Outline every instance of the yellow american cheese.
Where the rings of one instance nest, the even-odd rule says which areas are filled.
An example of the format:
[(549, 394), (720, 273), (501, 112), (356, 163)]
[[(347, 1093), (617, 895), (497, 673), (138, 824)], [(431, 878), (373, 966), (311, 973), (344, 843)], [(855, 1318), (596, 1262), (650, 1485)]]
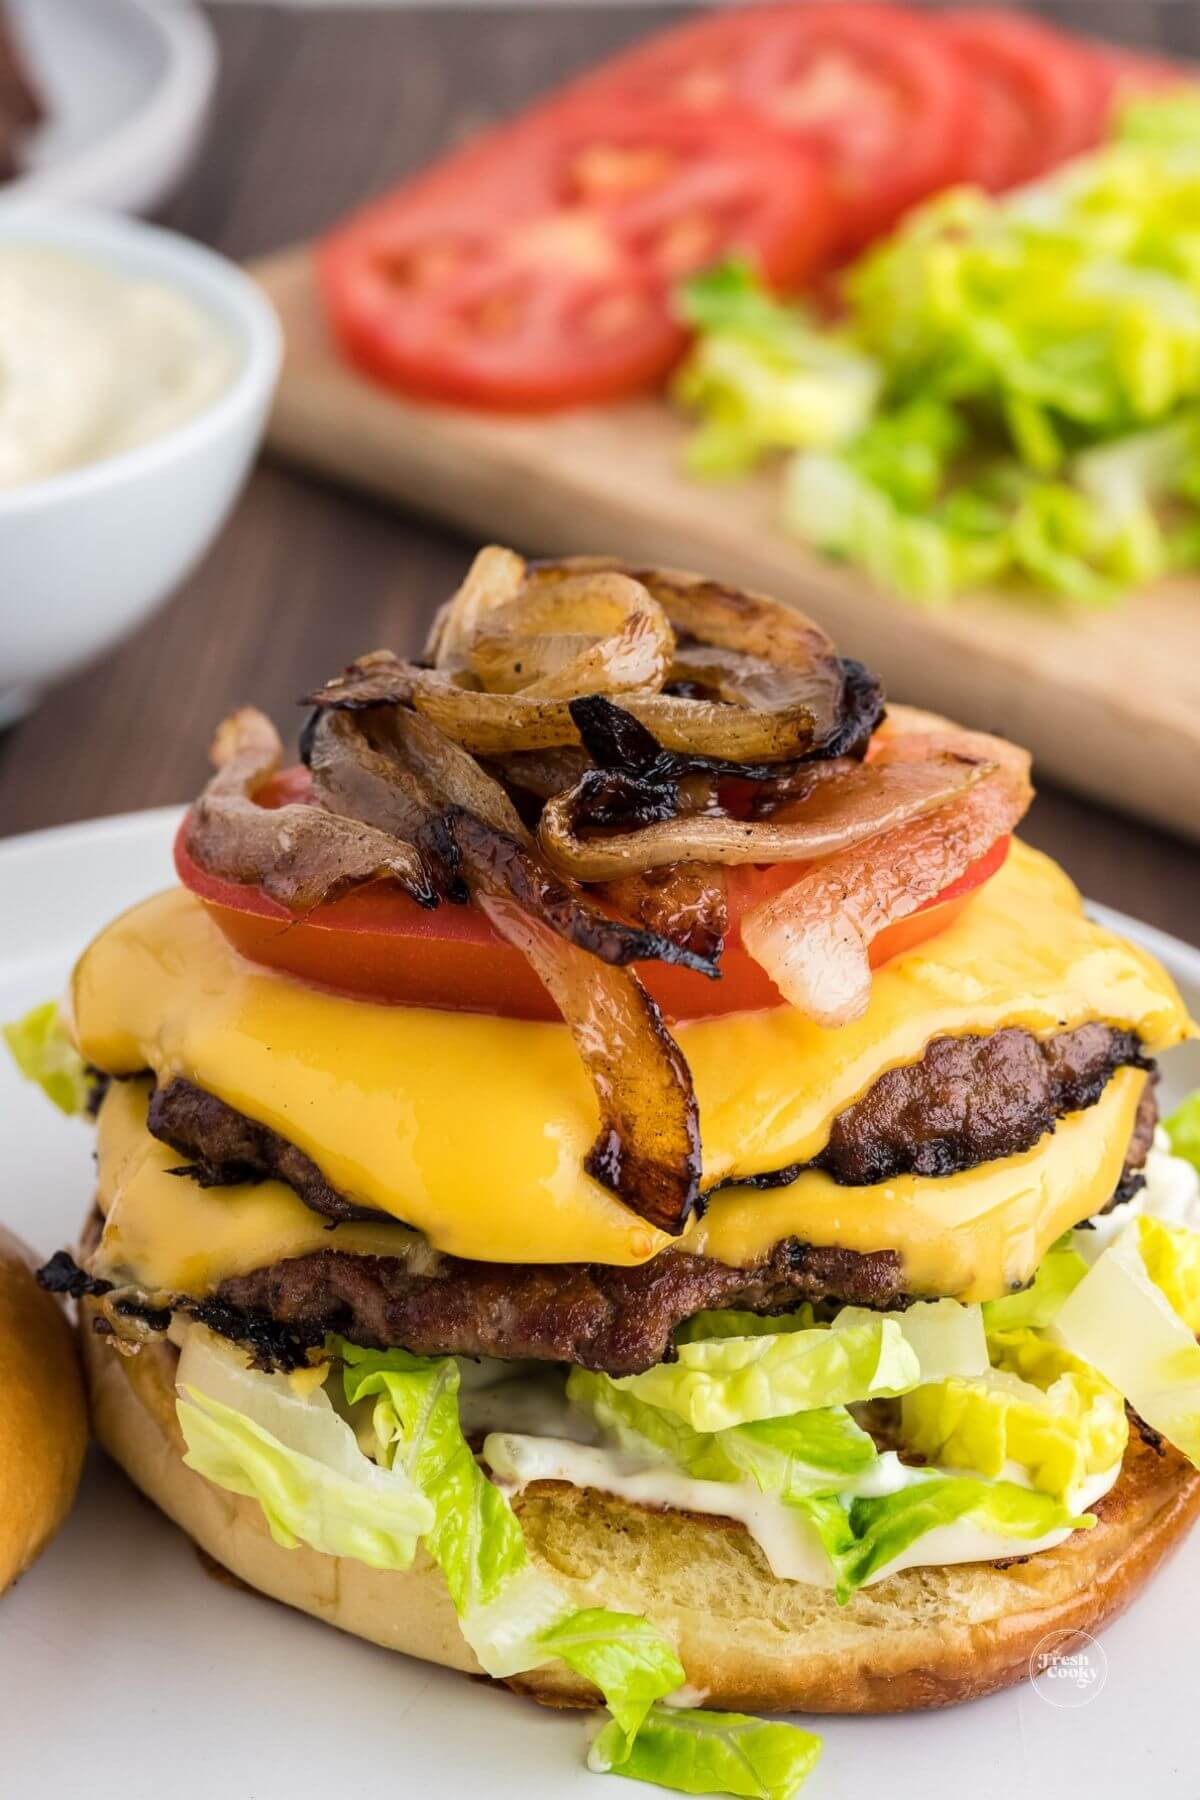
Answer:
[[(563, 1026), (375, 1004), (337, 996), (255, 967), (236, 955), (192, 895), (177, 889), (137, 906), (106, 930), (82, 957), (72, 987), (76, 1036), (85, 1057), (112, 1074), (184, 1075), (299, 1145), (338, 1190), (420, 1230), (434, 1247), (464, 1257), (504, 1261), (641, 1263), (671, 1243), (583, 1173), (582, 1161), (596, 1130), (596, 1100)], [(1170, 979), (1152, 959), (1086, 919), (1071, 882), (1042, 855), (1016, 844), (1005, 866), (946, 931), (878, 970), (864, 1018), (833, 1031), (785, 1007), (683, 1024), (675, 1032), (692, 1070), (700, 1107), (705, 1184), (809, 1159), (826, 1144), (832, 1118), (862, 1094), (884, 1069), (918, 1059), (931, 1038), (1017, 1025), (1045, 1035), (1098, 1018), (1133, 1029), (1156, 1052), (1187, 1035), (1187, 1015)], [(718, 1198), (684, 1244), (744, 1262), (784, 1235), (857, 1248), (893, 1247), (928, 1271), (927, 1291), (954, 1292), (962, 1280), (998, 1292), (1031, 1268), (1065, 1225), (1102, 1205), (1112, 1191), (1143, 1079), (1129, 1072), (1116, 1078), (1103, 1104), (1062, 1126), (1031, 1153), (957, 1177), (847, 1190), (815, 1174), (771, 1195), (733, 1191)], [(998, 1245), (987, 1259), (978, 1247), (946, 1262), (943, 1241), (985, 1217)], [(1009, 1231), (1003, 1215), (1006, 1173), (1020, 1183), (1022, 1223)], [(165, 1176), (180, 1221), (191, 1200), (188, 1183)], [(356, 1247), (346, 1226), (331, 1234), (319, 1223), (321, 1246)], [(281, 1254), (268, 1239), (282, 1221), (263, 1215), (263, 1262)], [(277, 1208), (286, 1190), (267, 1183), (253, 1191)], [(212, 1231), (208, 1212), (186, 1231)]]

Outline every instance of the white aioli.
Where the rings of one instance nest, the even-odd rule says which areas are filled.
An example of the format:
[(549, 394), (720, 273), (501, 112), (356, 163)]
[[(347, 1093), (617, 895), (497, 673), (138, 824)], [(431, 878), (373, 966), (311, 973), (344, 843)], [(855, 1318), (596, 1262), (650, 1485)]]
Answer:
[[(775, 1576), (823, 1588), (834, 1587), (833, 1569), (810, 1524), (775, 1496), (763, 1493), (751, 1482), (731, 1483), (692, 1479), (667, 1463), (647, 1463), (607, 1448), (561, 1439), (497, 1431), (485, 1440), (482, 1457), (500, 1486), (511, 1493), (539, 1480), (558, 1480), (608, 1493), (641, 1505), (729, 1518), (741, 1523), (758, 1544)], [(929, 1531), (896, 1559), (876, 1571), (865, 1585), (871, 1585), (901, 1569), (1029, 1555), (1061, 1543), (1071, 1532), (1062, 1529), (1035, 1540), (992, 1535), (965, 1519)], [(863, 1476), (846, 1484), (845, 1495), (883, 1495), (930, 1477), (926, 1472), (906, 1467), (889, 1451)], [(1076, 1512), (1084, 1511), (1117, 1481), (1120, 1464), (1083, 1484), (1068, 1500)], [(1005, 1478), (1029, 1485), (1023, 1470), (1006, 1469)]]
[(233, 340), (210, 315), (183, 293), (160, 283), (128, 279), (95, 262), (45, 248), (10, 244), (0, 247), (0, 490), (42, 478), (125, 451), (163, 434), (206, 408), (230, 386), (239, 363)]

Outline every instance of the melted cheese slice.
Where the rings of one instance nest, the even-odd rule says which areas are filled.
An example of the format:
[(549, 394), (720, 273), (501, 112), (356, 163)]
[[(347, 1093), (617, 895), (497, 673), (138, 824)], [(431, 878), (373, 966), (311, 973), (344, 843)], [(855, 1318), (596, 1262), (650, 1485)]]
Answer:
[[(100, 936), (80, 960), (72, 989), (76, 1035), (84, 1056), (109, 1073), (185, 1076), (299, 1145), (338, 1190), (420, 1230), (434, 1247), (462, 1257), (502, 1261), (641, 1263), (672, 1242), (639, 1219), (582, 1170), (597, 1124), (596, 1102), (567, 1030), (560, 1025), (374, 1004), (326, 993), (247, 963), (232, 950), (193, 895), (175, 889), (130, 911)], [(919, 1059), (931, 1038), (1018, 1026), (1046, 1035), (1098, 1018), (1135, 1030), (1153, 1052), (1179, 1042), (1189, 1029), (1183, 1002), (1155, 961), (1086, 919), (1074, 887), (1047, 858), (1016, 844), (1005, 866), (944, 933), (876, 971), (868, 1012), (840, 1030), (820, 1027), (787, 1006), (684, 1024), (675, 1033), (692, 1070), (700, 1108), (706, 1184), (810, 1159), (826, 1144), (833, 1117), (860, 1096), (885, 1069)], [(815, 1174), (771, 1195), (730, 1192), (683, 1243), (744, 1261), (784, 1235), (917, 1254), (897, 1216), (943, 1205), (963, 1229), (972, 1209), (965, 1188), (1029, 1163), (1020, 1157), (949, 1179), (846, 1190)], [(1111, 1083), (1111, 1104), (1080, 1117), (1077, 1147), (1095, 1187), (1085, 1196), (1073, 1178), (1070, 1219), (1048, 1204), (1039, 1255), (1062, 1229), (1108, 1200), (1114, 1137), (1130, 1126), (1141, 1079), (1128, 1074)], [(980, 1252), (960, 1264), (998, 1293), (1016, 1277), (1010, 1248), (999, 1247), (984, 1276)], [(873, 1195), (884, 1204), (889, 1230), (868, 1246), (849, 1236)], [(1054, 1152), (1069, 1135), (1062, 1127), (1029, 1155), (1054, 1158), (1056, 1194), (1066, 1160)], [(347, 1226), (331, 1234), (321, 1225), (321, 1244), (351, 1247)], [(260, 1264), (281, 1254), (264, 1236)], [(170, 1178), (178, 1211), (188, 1185)], [(925, 1291), (957, 1291), (945, 1275)], [(836, 1237), (820, 1229), (837, 1216)]]
[[(1047, 1248), (1064, 1231), (1105, 1204), (1119, 1179), (1145, 1074), (1123, 1069), (1113, 1078), (1097, 1106), (1067, 1118), (1031, 1152), (944, 1179), (910, 1177), (868, 1188), (839, 1187), (822, 1173), (807, 1173), (790, 1187), (764, 1194), (728, 1190), (715, 1197), (706, 1216), (681, 1245), (737, 1265), (753, 1262), (784, 1237), (863, 1251), (894, 1249), (901, 1255), (907, 1284), (914, 1292), (972, 1300), (996, 1297), (1030, 1280)], [(174, 1174), (179, 1155), (146, 1131), (149, 1081), (135, 1080), (112, 1085), (101, 1108), (98, 1131), (99, 1203), (106, 1222), (91, 1272), (148, 1289), (205, 1296), (226, 1277), (244, 1274), (275, 1261), (331, 1249), (351, 1254), (431, 1259), (425, 1239), (395, 1221), (330, 1225), (280, 1182), (206, 1189)]]

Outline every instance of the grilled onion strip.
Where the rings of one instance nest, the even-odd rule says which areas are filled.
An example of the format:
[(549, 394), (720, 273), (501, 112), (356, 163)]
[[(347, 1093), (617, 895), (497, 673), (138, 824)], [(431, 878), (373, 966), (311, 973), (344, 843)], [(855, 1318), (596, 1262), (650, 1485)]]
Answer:
[(741, 920), (742, 942), (789, 1002), (824, 1025), (837, 1026), (863, 1015), (870, 996), (869, 945), (886, 926), (909, 915), (939, 894), (1021, 820), (1032, 798), (1028, 755), (1003, 740), (956, 729), (946, 721), (906, 712), (874, 767), (928, 766), (947, 754), (961, 753), (984, 772), (969, 790), (931, 813), (884, 831), (832, 857), (778, 895), (756, 907)]
[(978, 781), (993, 766), (947, 753), (920, 762), (856, 764), (828, 778), (814, 772), (809, 795), (790, 801), (767, 821), (746, 821), (723, 814), (702, 813), (644, 825), (636, 830), (583, 838), (572, 823), (579, 789), (549, 799), (543, 809), (537, 840), (548, 861), (561, 872), (584, 882), (613, 880), (621, 875), (681, 862), (760, 864), (824, 859), (944, 805)]
[(421, 906), (434, 906), (438, 902), (428, 866), (413, 842), (332, 811), (295, 803), (272, 809), (255, 804), (253, 796), (279, 767), (282, 746), (272, 723), (259, 711), (247, 707), (230, 716), (219, 727), (210, 753), (217, 770), (189, 813), (184, 842), (191, 858), (208, 872), (236, 882), (257, 884), (268, 896), (289, 909), (303, 914), (352, 887), (381, 878), (395, 879)]

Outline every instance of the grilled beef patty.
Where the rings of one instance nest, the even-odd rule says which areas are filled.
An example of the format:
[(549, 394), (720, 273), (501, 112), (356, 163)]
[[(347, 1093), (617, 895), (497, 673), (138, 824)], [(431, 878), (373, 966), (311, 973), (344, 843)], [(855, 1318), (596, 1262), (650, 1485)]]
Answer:
[[(935, 1039), (918, 1062), (884, 1072), (861, 1099), (834, 1118), (828, 1147), (809, 1165), (798, 1163), (753, 1179), (750, 1185), (782, 1186), (813, 1165), (845, 1185), (868, 1185), (908, 1173), (940, 1177), (1031, 1148), (1062, 1115), (1095, 1104), (1117, 1066), (1151, 1067), (1133, 1033), (1093, 1022), (1044, 1040), (1014, 1027), (988, 1035)], [(176, 1079), (154, 1090), (148, 1117), (148, 1130), (190, 1160), (178, 1171), (211, 1186), (275, 1177), (291, 1185), (307, 1206), (337, 1222), (381, 1216), (334, 1190), (308, 1156), (277, 1133), (256, 1123), (189, 1081)]]
[[(887, 1308), (917, 1297), (905, 1293), (900, 1256), (892, 1249), (865, 1254), (789, 1241), (778, 1243), (763, 1261), (744, 1269), (670, 1248), (636, 1269), (597, 1265), (515, 1265), (474, 1262), (422, 1252), (419, 1259), (351, 1256), (333, 1249), (280, 1262), (222, 1283), (215, 1299), (239, 1315), (266, 1317), (313, 1343), (328, 1330), (370, 1347), (402, 1346), (416, 1353), (562, 1361), (616, 1375), (638, 1373), (663, 1359), (676, 1326), (703, 1309), (738, 1308), (766, 1314), (794, 1309), (803, 1299), (828, 1299)], [(1137, 1117), (1118, 1196), (1129, 1197), (1153, 1136), (1156, 1114), (1153, 1092), (1148, 1086)]]

